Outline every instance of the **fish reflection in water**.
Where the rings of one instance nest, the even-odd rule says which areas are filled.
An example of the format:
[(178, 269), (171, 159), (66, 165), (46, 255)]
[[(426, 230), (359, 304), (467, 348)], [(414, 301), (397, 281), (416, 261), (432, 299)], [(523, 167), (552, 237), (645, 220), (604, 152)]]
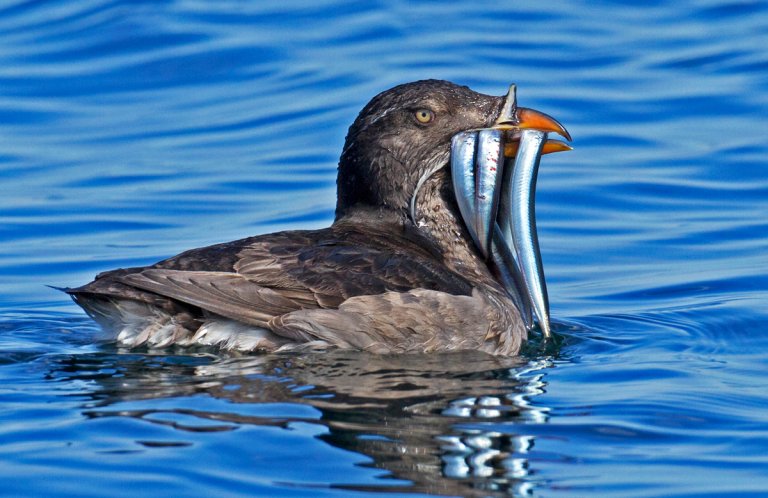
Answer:
[[(93, 384), (91, 396), (82, 409), (87, 417), (132, 417), (146, 422), (166, 425), (181, 431), (225, 431), (249, 424), (290, 428), (291, 423), (302, 422), (324, 425), (329, 432), (316, 436), (330, 445), (372, 457), (371, 467), (387, 470), (393, 478), (412, 482), (402, 491), (468, 496), (511, 493), (526, 494), (531, 486), (526, 455), (534, 443), (533, 437), (518, 432), (522, 424), (546, 422), (546, 409), (530, 405), (529, 398), (543, 392), (543, 369), (550, 365), (548, 360), (531, 361), (521, 357), (497, 357), (475, 352), (387, 356), (348, 351), (317, 354), (225, 357), (203, 354), (182, 356), (132, 353), (67, 356), (56, 362), (51, 377), (66, 380), (86, 380)], [(136, 401), (173, 398), (202, 394), (232, 403), (232, 411), (221, 410), (136, 408)], [(309, 405), (320, 411), (319, 417), (252, 416), (247, 409), (237, 410), (244, 404), (293, 403)], [(360, 490), (394, 491), (402, 488), (385, 480), (380, 486), (340, 486)]]

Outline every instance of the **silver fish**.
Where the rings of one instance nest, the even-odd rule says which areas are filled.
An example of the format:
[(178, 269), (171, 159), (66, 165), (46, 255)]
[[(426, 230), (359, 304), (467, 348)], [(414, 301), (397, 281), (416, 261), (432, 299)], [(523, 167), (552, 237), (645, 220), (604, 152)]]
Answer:
[[(520, 132), (519, 149), (510, 168), (509, 162), (513, 159), (508, 159), (504, 169), (501, 203), (497, 219), (500, 239), (495, 242), (505, 244), (508, 249), (512, 249), (516, 266), (524, 284), (521, 288), (528, 295), (522, 300), (530, 303), (537, 321), (545, 336), (550, 337), (549, 310), (548, 296), (538, 240), (535, 216), (535, 197), (536, 183), (542, 150), (547, 138), (547, 133), (537, 130), (527, 129)], [(531, 316), (529, 312), (523, 314)]]
[[(548, 136), (546, 132), (534, 129), (514, 129), (514, 138), (519, 141), (515, 158), (505, 158), (505, 130), (497, 128), (464, 131), (454, 136), (452, 143), (451, 170), (454, 188), (461, 215), (475, 243), (482, 255), (491, 261), (496, 268), (503, 284), (517, 306), (528, 329), (533, 329), (535, 319), (545, 336), (550, 337), (549, 308), (548, 297), (536, 228), (535, 213), (535, 190), (540, 159)], [(568, 150), (559, 146), (554, 150)]]
[(511, 85), (498, 119), (491, 128), (465, 131), (453, 136), (451, 151), (451, 174), (459, 211), (475, 244), (484, 258), (496, 269), (503, 285), (517, 306), (528, 329), (532, 329), (535, 320), (546, 337), (550, 337), (549, 305), (536, 228), (535, 213), (535, 189), (541, 154), (569, 150), (570, 146), (558, 140), (548, 140), (548, 132), (557, 133), (571, 141), (569, 133), (557, 120), (541, 112), (517, 106), (515, 85)]
[(503, 130), (491, 128), (473, 131), (462, 132), (453, 137), (452, 143), (451, 166), (453, 183), (460, 211), (473, 240), (485, 258), (489, 257), (493, 225), (497, 216), (502, 182), (499, 178), (503, 168), (504, 145), (503, 140)]
[(452, 138), (451, 155), (451, 173), (454, 190), (461, 215), (477, 247), (485, 254), (487, 250), (483, 248), (476, 229), (474, 211), (476, 187), (475, 180), (475, 161), (477, 146), (477, 131), (465, 131), (457, 134)]

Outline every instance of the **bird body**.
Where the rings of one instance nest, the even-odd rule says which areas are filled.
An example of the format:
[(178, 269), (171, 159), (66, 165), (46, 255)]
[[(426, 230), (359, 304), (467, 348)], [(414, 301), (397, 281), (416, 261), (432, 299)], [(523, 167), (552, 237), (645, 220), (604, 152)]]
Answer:
[(65, 291), (123, 345), (158, 347), (199, 344), (244, 351), (286, 351), (339, 347), (386, 353), (474, 350), (507, 355), (517, 353), (528, 332), (517, 307), (484, 255), (475, 246), (459, 212), (448, 167), (451, 137), (460, 131), (492, 126), (502, 109), (505, 98), (483, 95), (448, 82), (430, 80), (401, 85), (378, 95), (363, 109), (349, 131), (339, 165), (337, 215), (331, 227), (315, 230), (277, 232), (187, 251), (147, 267), (112, 270), (98, 275), (92, 283)]
[(439, 244), (423, 235), (411, 222), (390, 210), (359, 208), (351, 211), (328, 228), (318, 230), (279, 232), (188, 251), (148, 267), (115, 270), (101, 274), (91, 283), (69, 292), (105, 329), (115, 331), (118, 342), (126, 346), (213, 345), (227, 349), (268, 351), (334, 347), (360, 349), (380, 353), (469, 349), (510, 354), (516, 352), (525, 333), (515, 307), (479, 258), (462, 261), (459, 251), (454, 250), (454, 264), (446, 263)]

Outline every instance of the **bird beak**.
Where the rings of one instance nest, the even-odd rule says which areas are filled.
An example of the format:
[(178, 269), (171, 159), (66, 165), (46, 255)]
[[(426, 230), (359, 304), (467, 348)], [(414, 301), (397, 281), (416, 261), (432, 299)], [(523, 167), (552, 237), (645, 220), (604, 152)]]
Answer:
[(548, 299), (535, 224), (535, 186), (541, 154), (570, 150), (570, 146), (558, 140), (547, 140), (548, 132), (557, 133), (570, 140), (570, 134), (556, 119), (538, 111), (516, 106), (516, 87), (512, 84), (499, 117), (491, 128), (461, 132), (453, 137), (451, 152), (451, 169), (454, 188), (461, 215), (478, 249), (496, 271), (501, 282), (516, 304), (527, 327), (532, 328), (534, 315), (545, 337), (550, 335)]
[[(544, 155), (552, 153), (570, 151), (574, 149), (570, 145), (562, 141), (555, 139), (547, 139), (542, 146), (541, 155)], [(520, 145), (520, 139), (505, 143), (504, 156), (508, 158), (514, 158), (518, 153)]]
[[(537, 130), (549, 133), (556, 133), (562, 136), (569, 141), (573, 140), (565, 127), (554, 118), (542, 112), (527, 108), (517, 106), (516, 95), (516, 84), (511, 84), (500, 114), (494, 123), (493, 128), (512, 131), (516, 130), (531, 129)], [(570, 147), (563, 143), (568, 148), (562, 150), (571, 150)], [(556, 152), (560, 150), (551, 150), (551, 152)]]

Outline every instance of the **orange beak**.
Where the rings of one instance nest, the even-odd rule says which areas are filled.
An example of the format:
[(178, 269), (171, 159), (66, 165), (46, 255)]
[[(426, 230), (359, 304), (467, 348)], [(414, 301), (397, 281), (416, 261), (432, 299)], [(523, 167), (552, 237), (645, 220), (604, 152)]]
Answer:
[[(562, 141), (554, 139), (548, 139), (544, 144), (541, 153), (543, 155), (551, 153), (569, 151), (574, 149), (571, 146)], [(516, 156), (519, 146), (519, 141), (513, 139), (512, 141), (505, 143), (504, 152), (505, 157), (512, 157)]]

